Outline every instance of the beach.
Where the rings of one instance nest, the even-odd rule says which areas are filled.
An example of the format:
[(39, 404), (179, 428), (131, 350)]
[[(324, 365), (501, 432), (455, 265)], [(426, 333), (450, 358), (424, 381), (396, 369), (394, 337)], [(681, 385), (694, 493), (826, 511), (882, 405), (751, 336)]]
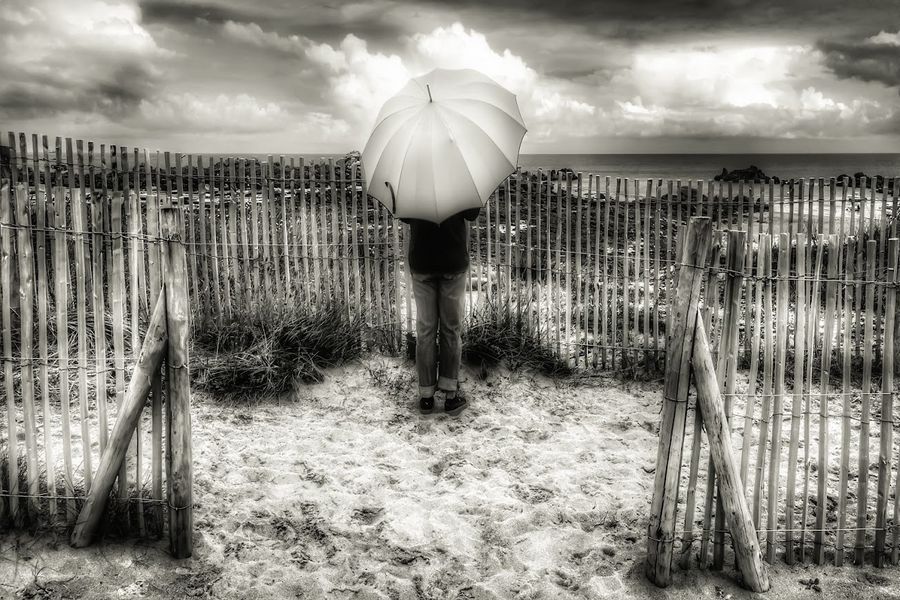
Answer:
[(0, 537), (0, 598), (260, 598), (482, 599), (743, 598), (900, 598), (900, 574), (890, 569), (771, 564), (773, 588), (763, 597), (742, 590), (729, 560), (724, 572), (676, 569), (671, 587), (657, 590), (644, 576), (646, 519), (655, 468), (661, 381), (625, 381), (604, 376), (558, 379), (497, 369), (483, 379), (467, 368), (462, 376), (473, 405), (456, 420), (441, 414), (422, 416), (413, 407), (415, 383), (412, 366), (403, 359), (371, 356), (328, 371), (324, 383), (305, 386), (277, 400), (242, 404), (227, 403), (197, 392), (193, 393), (195, 545), (193, 558), (179, 562), (168, 556), (166, 540), (105, 540), (86, 549), (72, 550), (64, 538), (15, 532)]

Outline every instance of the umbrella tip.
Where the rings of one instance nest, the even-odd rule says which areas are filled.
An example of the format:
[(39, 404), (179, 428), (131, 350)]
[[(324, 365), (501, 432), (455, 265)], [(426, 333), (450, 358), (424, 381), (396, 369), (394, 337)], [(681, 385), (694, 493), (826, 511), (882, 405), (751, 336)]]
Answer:
[(428, 93), (429, 98), (429, 102), (433, 102), (433, 100), (430, 89), (430, 85), (426, 84), (426, 88)]

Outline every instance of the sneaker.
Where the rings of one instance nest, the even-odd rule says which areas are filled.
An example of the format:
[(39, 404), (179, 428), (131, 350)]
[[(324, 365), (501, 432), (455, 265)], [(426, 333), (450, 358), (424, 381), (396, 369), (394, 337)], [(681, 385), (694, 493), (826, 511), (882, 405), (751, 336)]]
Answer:
[(459, 394), (451, 398), (447, 398), (444, 405), (445, 411), (448, 414), (452, 416), (458, 416), (468, 405), (468, 400), (463, 396)]
[(434, 397), (427, 397), (429, 398), (421, 397), (419, 403), (419, 409), (422, 414), (431, 414), (434, 409)]

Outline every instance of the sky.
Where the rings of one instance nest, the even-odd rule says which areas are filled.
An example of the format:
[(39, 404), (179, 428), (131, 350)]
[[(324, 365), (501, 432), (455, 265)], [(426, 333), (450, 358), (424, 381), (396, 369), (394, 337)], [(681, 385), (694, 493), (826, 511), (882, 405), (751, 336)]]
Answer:
[(121, 2), (90, 0), (0, 0), (0, 128), (181, 152), (250, 153), (340, 153), (363, 148), (381, 104), (413, 77), (435, 68), (477, 68), (516, 94), (528, 131), (521, 151), (528, 153), (661, 153), (900, 152), (900, 0), (793, 0), (519, 0), (364, 0), (359, 2), (272, 0), (148, 0)]

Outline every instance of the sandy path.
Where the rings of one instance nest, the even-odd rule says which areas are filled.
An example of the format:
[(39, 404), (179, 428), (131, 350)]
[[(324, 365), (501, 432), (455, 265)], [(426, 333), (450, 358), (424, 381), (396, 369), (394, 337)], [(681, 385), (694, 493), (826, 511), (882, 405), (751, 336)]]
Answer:
[[(598, 378), (559, 384), (538, 376), (497, 373), (487, 381), (466, 381), (473, 405), (456, 420), (440, 415), (421, 417), (411, 407), (415, 387), (411, 368), (399, 359), (368, 358), (330, 373), (325, 383), (303, 388), (296, 396), (257, 406), (227, 406), (196, 393), (194, 401), (196, 534), (194, 559), (178, 562), (167, 557), (165, 542), (108, 543), (83, 551), (72, 551), (61, 541), (24, 535), (0, 537), (0, 595), (46, 598), (210, 597), (229, 598), (704, 598), (747, 597), (726, 573), (677, 572), (673, 586), (663, 592), (643, 579), (644, 535), (655, 461), (659, 384), (629, 384)], [(775, 566), (773, 597), (900, 597), (900, 579), (894, 571)], [(820, 577), (824, 593), (806, 590), (799, 579)]]

